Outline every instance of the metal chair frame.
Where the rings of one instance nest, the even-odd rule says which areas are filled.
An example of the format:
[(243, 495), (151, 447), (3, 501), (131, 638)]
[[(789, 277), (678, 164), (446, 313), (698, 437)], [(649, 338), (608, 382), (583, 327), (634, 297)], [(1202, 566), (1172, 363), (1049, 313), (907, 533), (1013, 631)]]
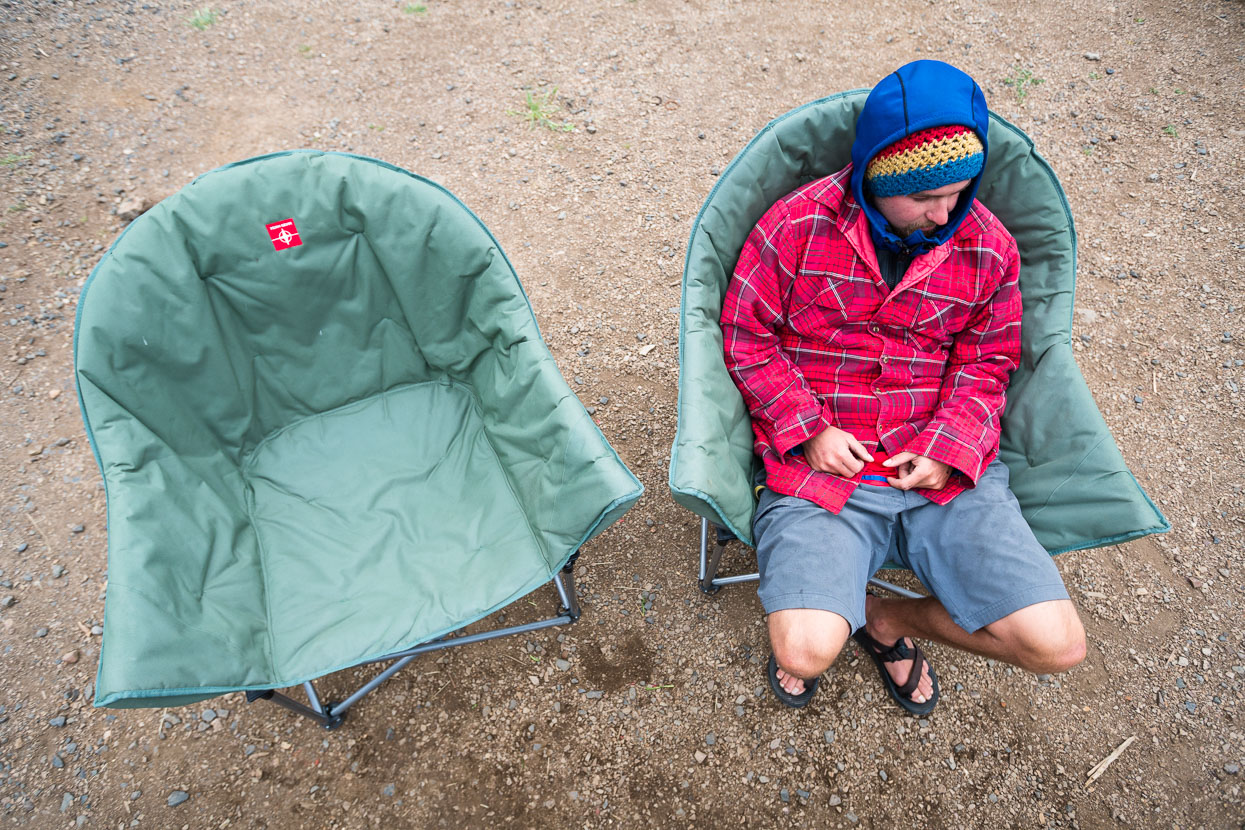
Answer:
[(359, 663), (354, 668), (393, 661), (390, 665), (358, 689), (338, 703), (323, 703), (311, 680), (302, 684), (307, 700), (306, 704), (274, 689), (245, 692), (247, 703), (266, 700), (296, 713), (310, 718), (329, 730), (335, 729), (343, 723), (349, 709), (420, 655), (432, 652), (573, 623), (582, 615), (576, 594), (573, 567), (579, 555), (577, 550), (561, 570), (553, 576), (552, 582), (557, 591), (561, 605), (557, 616), (533, 622), (455, 637), (454, 632), (411, 648)]

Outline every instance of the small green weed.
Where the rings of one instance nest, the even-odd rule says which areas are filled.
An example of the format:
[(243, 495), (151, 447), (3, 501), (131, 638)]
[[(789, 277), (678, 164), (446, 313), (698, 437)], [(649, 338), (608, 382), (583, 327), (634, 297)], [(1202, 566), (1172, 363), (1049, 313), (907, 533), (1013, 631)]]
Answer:
[(1092, 80), (1099, 80), (1102, 76), (1097, 72), (1091, 72), (1088, 77)]
[(382, 132), (386, 129), (384, 125), (372, 124), (368, 124), (368, 129), (378, 132)]
[(1167, 135), (1174, 138), (1178, 137), (1178, 131), (1176, 127), (1172, 124), (1168, 124), (1162, 128), (1162, 132)]
[(523, 110), (506, 110), (507, 114), (517, 116), (527, 122), (529, 129), (539, 126), (552, 130), (569, 132), (574, 130), (574, 124), (564, 121), (555, 121), (554, 117), (558, 114), (559, 110), (553, 100), (558, 88), (554, 87), (543, 95), (538, 94), (531, 90), (525, 91), (525, 104)]
[(402, 12), (409, 15), (421, 15), (426, 14), (428, 10), (426, 5), (415, 3), (405, 3), (401, 8)]
[(1003, 79), (1003, 84), (1014, 88), (1016, 93), (1018, 103), (1023, 105), (1032, 88), (1043, 83), (1045, 79), (1035, 76), (1032, 71), (1017, 66), (1013, 68), (1013, 74)]
[(220, 13), (208, 7), (204, 7), (196, 9), (192, 16), (187, 20), (188, 25), (199, 31), (203, 31), (218, 22), (220, 18)]
[(652, 609), (653, 604), (653, 600), (651, 596), (642, 596), (638, 598), (638, 606), (642, 616), (647, 616)]
[(304, 44), (297, 46), (297, 51), (301, 54), (305, 56), (310, 56), (311, 50), (311, 46)]
[(22, 212), (28, 209), (28, 206), (23, 202), (19, 201), (8, 207), (8, 211), (15, 213)]
[(0, 165), (8, 167), (14, 166), (30, 160), (31, 156), (28, 154), (16, 155), (18, 154), (8, 154), (0, 158)]

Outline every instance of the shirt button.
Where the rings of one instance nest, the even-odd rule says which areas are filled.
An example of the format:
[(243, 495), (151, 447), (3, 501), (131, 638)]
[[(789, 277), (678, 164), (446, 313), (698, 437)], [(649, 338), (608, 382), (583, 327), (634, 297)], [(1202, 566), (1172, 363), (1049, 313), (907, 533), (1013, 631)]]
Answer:
[(870, 327), (870, 331), (875, 334), (879, 333), (881, 328), (877, 325), (873, 325), (871, 326)]
[(883, 356), (879, 359), (881, 363), (885, 364), (889, 361), (887, 356)]

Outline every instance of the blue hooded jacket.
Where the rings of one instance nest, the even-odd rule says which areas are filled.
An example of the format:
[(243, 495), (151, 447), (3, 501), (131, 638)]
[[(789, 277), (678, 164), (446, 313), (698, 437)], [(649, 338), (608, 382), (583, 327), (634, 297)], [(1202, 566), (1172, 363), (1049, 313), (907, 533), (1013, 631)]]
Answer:
[(940, 61), (922, 60), (906, 64), (879, 82), (869, 94), (858, 120), (851, 155), (852, 164), (851, 191), (869, 219), (874, 240), (898, 252), (923, 253), (950, 239), (971, 207), (981, 179), (980, 173), (962, 194), (947, 222), (930, 233), (918, 230), (905, 239), (899, 239), (889, 228), (886, 220), (862, 192), (865, 168), (874, 155), (894, 142), (921, 130), (939, 126), (962, 125), (974, 130), (982, 143), (987, 161), (989, 114), (983, 91), (974, 80), (961, 70)]

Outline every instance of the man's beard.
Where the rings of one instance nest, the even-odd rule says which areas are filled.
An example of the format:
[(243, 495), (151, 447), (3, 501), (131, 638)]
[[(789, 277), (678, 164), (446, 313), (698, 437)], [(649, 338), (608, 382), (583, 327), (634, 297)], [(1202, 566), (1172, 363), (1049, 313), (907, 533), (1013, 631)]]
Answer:
[(906, 239), (914, 233), (918, 231), (923, 231), (929, 233), (935, 230), (939, 226), (925, 223), (918, 223), (899, 228), (895, 230), (896, 236), (900, 239)]

